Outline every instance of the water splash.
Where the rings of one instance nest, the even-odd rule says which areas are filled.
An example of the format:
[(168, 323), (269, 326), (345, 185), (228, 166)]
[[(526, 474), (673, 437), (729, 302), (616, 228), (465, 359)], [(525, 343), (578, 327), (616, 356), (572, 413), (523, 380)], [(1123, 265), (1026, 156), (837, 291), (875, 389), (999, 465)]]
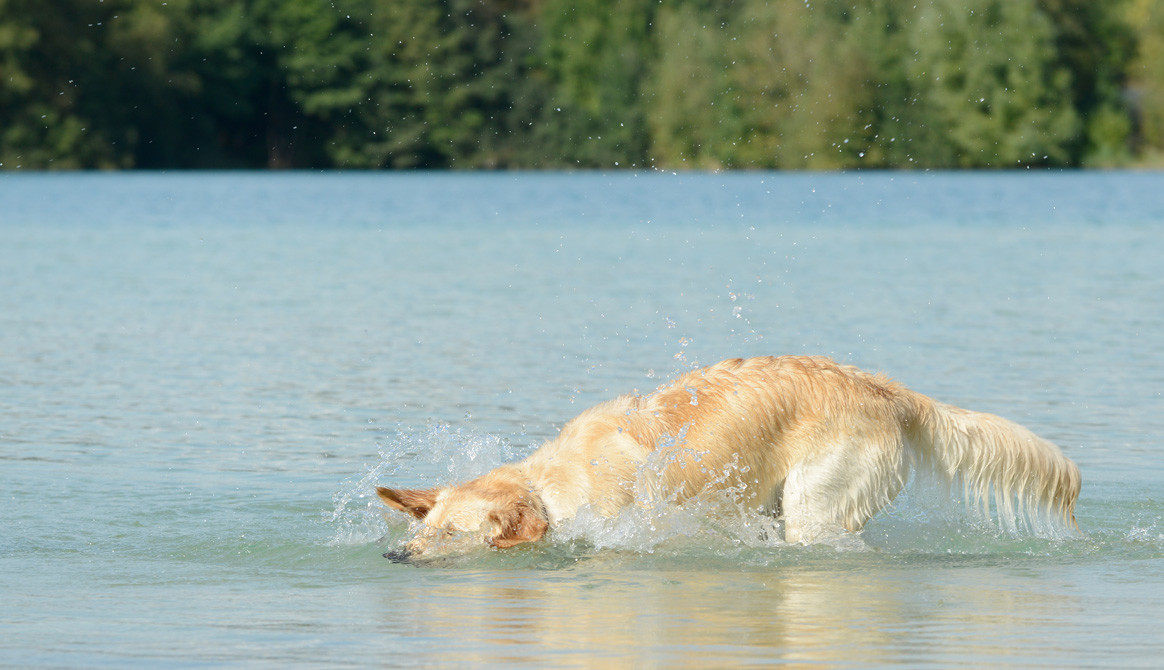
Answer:
[(416, 488), (424, 488), (469, 480), (485, 473), (501, 464), (522, 457), (522, 451), (499, 437), (478, 432), (468, 427), (456, 427), (446, 423), (432, 423), (420, 429), (399, 426), (389, 441), (378, 447), (378, 462), (365, 468), (365, 473), (345, 479), (333, 497), (333, 510), (323, 513), (326, 521), (336, 526), (330, 544), (345, 545), (395, 540), (409, 535), (410, 520), (404, 515), (389, 512), (375, 495), (375, 486), (391, 484)]

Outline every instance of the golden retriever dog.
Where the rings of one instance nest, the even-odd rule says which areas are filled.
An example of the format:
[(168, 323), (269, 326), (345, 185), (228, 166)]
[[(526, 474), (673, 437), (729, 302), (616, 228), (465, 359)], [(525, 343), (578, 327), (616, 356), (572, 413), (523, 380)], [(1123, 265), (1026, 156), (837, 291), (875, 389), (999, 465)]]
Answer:
[(1053, 444), (1003, 417), (956, 408), (910, 390), (880, 374), (872, 374), (819, 357), (784, 356), (729, 360), (685, 374), (652, 393), (624, 395), (588, 409), (566, 424), (557, 436), (520, 462), (507, 464), (467, 483), (424, 490), (376, 487), (381, 501), (422, 521), (424, 526), (402, 549), (385, 556), (401, 561), (464, 547), (466, 541), (503, 549), (538, 540), (586, 506), (609, 518), (630, 504), (663, 499), (681, 503), (700, 494), (731, 489), (747, 509), (770, 513), (781, 519), (787, 543), (809, 543), (842, 530), (857, 532), (902, 490), (913, 468), (927, 469), (949, 483), (961, 482), (969, 501), (989, 512), (992, 495), (999, 515), (1039, 517), (1074, 527), (1074, 507), (1081, 485), (1079, 469)]

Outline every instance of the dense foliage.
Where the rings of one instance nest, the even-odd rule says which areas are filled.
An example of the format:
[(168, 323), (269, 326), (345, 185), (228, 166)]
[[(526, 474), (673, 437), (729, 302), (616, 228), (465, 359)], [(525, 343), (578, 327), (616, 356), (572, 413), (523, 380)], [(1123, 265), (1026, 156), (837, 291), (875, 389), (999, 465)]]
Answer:
[(890, 0), (228, 0), (0, 0), (0, 163), (4, 168), (415, 167), (590, 167), (725, 168), (986, 167), (1118, 165), (1164, 157), (1164, 0), (928, 0), (908, 4)]

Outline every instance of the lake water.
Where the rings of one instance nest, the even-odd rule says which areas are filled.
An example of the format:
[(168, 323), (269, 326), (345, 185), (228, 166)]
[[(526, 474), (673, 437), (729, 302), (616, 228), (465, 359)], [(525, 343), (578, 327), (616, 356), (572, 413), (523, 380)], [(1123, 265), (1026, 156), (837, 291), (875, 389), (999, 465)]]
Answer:
[[(863, 667), (1158, 667), (1164, 657), (1164, 175), (1156, 173), (611, 174), (0, 174), (0, 665), (52, 667), (260, 666), (521, 667), (813, 665)], [(856, 537), (817, 547), (788, 546), (746, 522), (717, 522), (696, 510), (669, 510), (574, 526), (541, 546), (474, 554), (426, 568), (395, 564), (380, 557), (406, 540), (408, 521), (382, 512), (369, 493), (376, 483), (414, 486), (470, 477), (532, 450), (581, 409), (619, 393), (653, 388), (681, 370), (735, 356), (813, 352), (887, 373), (923, 394), (1015, 419), (1061, 445), (1083, 470), (1078, 537), (1051, 539), (1010, 534), (914, 489)]]

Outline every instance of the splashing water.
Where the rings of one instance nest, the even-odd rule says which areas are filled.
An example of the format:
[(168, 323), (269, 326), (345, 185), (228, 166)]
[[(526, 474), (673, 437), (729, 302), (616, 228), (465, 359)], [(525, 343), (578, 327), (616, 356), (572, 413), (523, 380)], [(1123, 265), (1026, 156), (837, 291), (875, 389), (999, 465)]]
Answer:
[(445, 423), (433, 423), (419, 430), (400, 426), (390, 442), (378, 448), (379, 460), (363, 474), (345, 479), (333, 499), (333, 511), (325, 513), (325, 520), (337, 526), (330, 543), (339, 545), (360, 544), (376, 541), (391, 541), (404, 536), (408, 528), (408, 519), (403, 515), (389, 512), (375, 495), (375, 486), (389, 483), (418, 488), (423, 488), (459, 482), (477, 477), (505, 462), (520, 458), (523, 453), (501, 438)]

